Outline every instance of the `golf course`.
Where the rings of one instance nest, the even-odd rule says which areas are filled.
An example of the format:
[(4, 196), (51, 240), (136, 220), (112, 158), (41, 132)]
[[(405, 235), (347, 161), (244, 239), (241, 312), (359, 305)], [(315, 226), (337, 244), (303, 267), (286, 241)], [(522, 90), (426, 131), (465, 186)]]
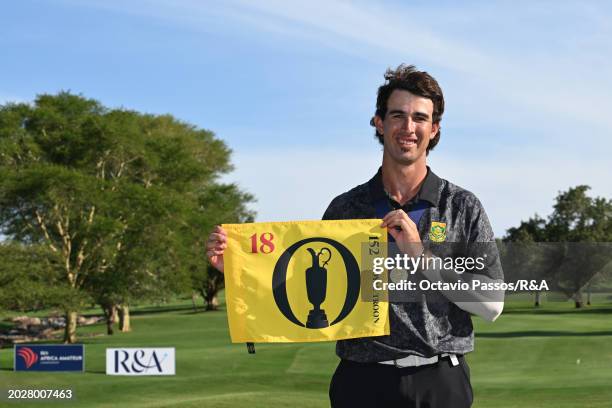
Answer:
[[(224, 305), (216, 312), (193, 311), (190, 299), (160, 306), (144, 305), (133, 309), (132, 332), (106, 336), (103, 323), (79, 328), (79, 341), (85, 345), (85, 373), (57, 373), (13, 372), (13, 349), (0, 349), (0, 388), (5, 396), (8, 388), (73, 389), (76, 398), (71, 401), (51, 402), (0, 401), (0, 406), (31, 407), (54, 406), (95, 407), (329, 407), (327, 392), (329, 381), (337, 363), (333, 343), (256, 344), (256, 354), (249, 355), (244, 344), (231, 344), (227, 327), (227, 319)], [(540, 309), (534, 309), (530, 298), (518, 296), (508, 299), (503, 315), (495, 322), (489, 324), (475, 317), (476, 350), (467, 357), (470, 366), (475, 398), (474, 407), (612, 407), (612, 303), (606, 294), (594, 297), (593, 305), (576, 310), (572, 302), (546, 302)], [(105, 371), (105, 351), (106, 347), (176, 347), (176, 375), (164, 377), (138, 377), (106, 376)]]

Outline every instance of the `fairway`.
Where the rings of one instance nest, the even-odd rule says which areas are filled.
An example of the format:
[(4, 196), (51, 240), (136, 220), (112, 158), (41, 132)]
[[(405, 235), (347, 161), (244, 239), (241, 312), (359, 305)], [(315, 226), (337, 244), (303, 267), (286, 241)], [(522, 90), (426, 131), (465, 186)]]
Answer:
[[(133, 333), (105, 336), (103, 324), (80, 328), (79, 335), (86, 348), (86, 373), (16, 373), (12, 371), (13, 349), (0, 350), (0, 388), (73, 388), (77, 401), (58, 403), (0, 402), (2, 406), (28, 407), (57, 406), (90, 407), (328, 407), (327, 391), (330, 378), (338, 361), (332, 343), (256, 345), (256, 355), (248, 355), (244, 344), (230, 345), (225, 311), (194, 313), (188, 303), (153, 308), (136, 308), (133, 317)], [(504, 312), (497, 322), (490, 324), (474, 318), (477, 336), (476, 351), (468, 356), (475, 396), (475, 407), (612, 407), (612, 303), (601, 303), (576, 311), (570, 303), (548, 303), (540, 310), (533, 311), (528, 301), (509, 301)], [(176, 347), (176, 377), (114, 377), (105, 375), (105, 348), (110, 347)]]

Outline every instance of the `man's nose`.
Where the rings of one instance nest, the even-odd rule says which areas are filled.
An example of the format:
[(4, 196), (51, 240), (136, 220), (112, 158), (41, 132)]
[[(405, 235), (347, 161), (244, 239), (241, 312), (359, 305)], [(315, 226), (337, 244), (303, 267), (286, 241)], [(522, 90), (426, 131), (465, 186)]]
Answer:
[(402, 130), (406, 131), (409, 133), (415, 133), (415, 130), (416, 124), (412, 118), (408, 117), (403, 121), (402, 126)]

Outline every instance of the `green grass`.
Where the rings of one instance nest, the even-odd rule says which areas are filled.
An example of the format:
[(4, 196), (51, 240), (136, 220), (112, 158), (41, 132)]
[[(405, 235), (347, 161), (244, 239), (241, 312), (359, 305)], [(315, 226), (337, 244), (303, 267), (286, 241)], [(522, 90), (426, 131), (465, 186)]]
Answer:
[[(289, 344), (258, 344), (255, 356), (247, 354), (245, 345), (230, 345), (225, 312), (193, 313), (189, 301), (160, 308), (144, 307), (136, 308), (132, 321), (134, 332), (108, 336), (89, 336), (104, 333), (103, 324), (78, 329), (86, 349), (86, 373), (12, 373), (13, 350), (0, 350), (0, 389), (15, 387), (42, 388), (74, 388), (77, 401), (59, 403), (8, 403), (0, 401), (1, 406), (32, 407), (55, 406), (90, 407), (328, 407), (327, 393), (329, 381), (337, 363), (333, 343)], [(570, 302), (546, 303), (542, 309), (534, 310), (530, 305), (530, 298), (508, 301), (504, 314), (494, 323), (486, 323), (475, 317), (476, 351), (468, 356), (475, 396), (475, 407), (612, 407), (612, 303), (601, 303), (576, 311)], [(114, 377), (105, 375), (105, 348), (110, 347), (134, 347), (138, 346), (161, 347), (176, 346), (176, 377)]]

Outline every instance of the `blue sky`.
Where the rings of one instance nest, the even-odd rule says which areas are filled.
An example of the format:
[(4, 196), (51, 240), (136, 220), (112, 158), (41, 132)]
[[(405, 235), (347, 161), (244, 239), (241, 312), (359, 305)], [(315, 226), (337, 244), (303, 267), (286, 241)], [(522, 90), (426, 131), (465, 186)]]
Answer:
[(611, 197), (612, 105), (612, 10), (606, 2), (441, 2), (359, 1), (192, 1), (170, 0), (22, 1), (5, 4), (0, 15), (0, 44), (3, 54), (0, 66), (0, 101), (31, 101), (36, 94), (70, 90), (99, 100), (107, 106), (128, 108), (153, 113), (168, 113), (214, 132), (232, 148), (235, 171), (223, 179), (236, 182), (259, 199), (253, 206), (260, 220), (319, 219), (331, 198), (365, 181), (376, 171), (382, 155), (368, 122), (374, 111), (376, 89), (386, 68), (403, 62), (412, 63), (434, 75), (444, 89), (447, 107), (442, 124), (442, 141), (429, 157), (430, 166), (441, 176), (476, 193), (483, 201), (497, 235), (537, 212), (547, 216), (556, 193), (578, 184), (590, 184), (593, 194)]

